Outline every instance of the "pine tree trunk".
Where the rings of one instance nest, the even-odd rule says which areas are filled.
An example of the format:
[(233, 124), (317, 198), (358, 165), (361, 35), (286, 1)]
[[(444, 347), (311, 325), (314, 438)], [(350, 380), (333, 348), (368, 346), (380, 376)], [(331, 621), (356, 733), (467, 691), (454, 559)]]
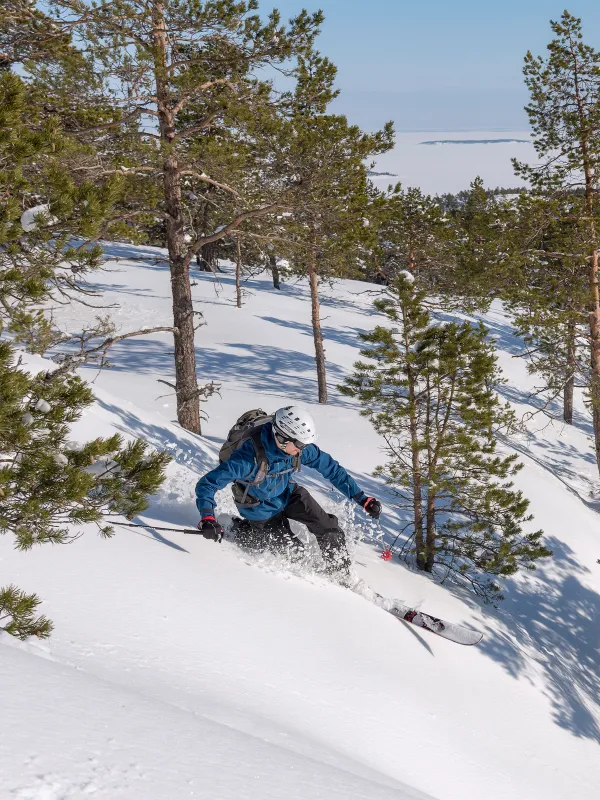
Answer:
[(215, 267), (217, 247), (216, 243), (211, 242), (202, 246), (196, 257), (196, 262), (201, 272), (202, 271), (215, 273), (216, 269)]
[(316, 251), (314, 247), (311, 254), (309, 266), (309, 280), (311, 295), (312, 322), (315, 350), (315, 357), (317, 370), (318, 386), (318, 402), (324, 404), (328, 403), (327, 392), (326, 378), (325, 355), (321, 326), (320, 315), (320, 309), (318, 289), (318, 279), (316, 267)]
[(600, 474), (600, 296), (598, 270), (598, 252), (596, 248), (596, 240), (595, 225), (592, 218), (593, 208), (593, 202), (592, 173), (586, 170), (586, 211), (589, 221), (589, 230), (591, 246), (589, 279), (592, 297), (592, 310), (589, 316), (590, 331), (591, 379), (590, 392), (593, 410), (593, 426), (597, 467)]
[(435, 528), (435, 494), (429, 493), (427, 500), (426, 526), (425, 561), (424, 571), (432, 573), (435, 560), (435, 543), (436, 539)]
[[(421, 479), (420, 450), (418, 440), (418, 430), (416, 418), (416, 413), (413, 408), (410, 417), (411, 453), (412, 461), (413, 499), (414, 530), (415, 534), (416, 561), (418, 570), (426, 570), (426, 553), (424, 544), (423, 529), (422, 490)], [(411, 391), (414, 397), (414, 390), (411, 386)]]
[(194, 320), (189, 273), (189, 259), (185, 258), (184, 226), (181, 199), (181, 183), (177, 158), (169, 148), (175, 135), (175, 121), (170, 109), (166, 67), (167, 63), (167, 39), (163, 3), (154, 1), (152, 8), (153, 33), (156, 46), (154, 68), (160, 136), (166, 153), (163, 165), (163, 183), (165, 207), (168, 214), (166, 234), (170, 266), (174, 325), (177, 331), (174, 335), (177, 411), (178, 420), (182, 427), (196, 433), (201, 433), (201, 426), (198, 387), (195, 364), (194, 329)]
[(574, 323), (569, 322), (567, 329), (567, 378), (563, 392), (563, 417), (566, 424), (573, 425), (573, 413), (574, 393), (576, 362), (576, 351), (575, 340), (576, 332)]
[[(426, 570), (426, 554), (423, 533), (423, 520), (422, 497), (421, 454), (417, 416), (415, 385), (415, 380), (411, 366), (407, 364), (407, 372), (409, 403), (409, 428), (411, 444), (411, 454), (414, 526), (416, 557), (417, 569)], [(404, 325), (404, 346), (407, 359), (411, 349), (406, 332), (406, 325)]]
[(242, 263), (240, 237), (236, 235), (236, 271), (235, 275), (236, 297), (236, 304), (238, 308), (242, 307), (241, 275)]
[(581, 132), (579, 143), (581, 147), (583, 169), (585, 181), (585, 215), (588, 221), (589, 243), (590, 248), (589, 259), (589, 281), (591, 292), (591, 311), (589, 315), (590, 337), (590, 355), (591, 371), (590, 390), (593, 412), (593, 426), (597, 467), (600, 474), (600, 297), (598, 273), (598, 253), (594, 217), (595, 165), (590, 157), (589, 146), (589, 127), (583, 106), (580, 84), (579, 69), (576, 61), (575, 65), (574, 84)]
[(591, 347), (591, 381), (590, 390), (593, 412), (593, 425), (597, 466), (600, 473), (600, 304), (598, 300), (598, 264), (597, 253), (591, 260), (592, 265), (590, 278), (592, 285), (592, 291), (596, 301), (594, 310), (589, 315)]
[(274, 289), (281, 290), (280, 281), (280, 275), (279, 270), (277, 264), (277, 260), (275, 255), (269, 255), (269, 263), (272, 275)]
[[(217, 242), (211, 242), (202, 246), (200, 250), (196, 255), (196, 263), (200, 271), (210, 272), (214, 273), (214, 269), (216, 258)], [(204, 236), (209, 233), (210, 211), (211, 205), (209, 198), (213, 188), (209, 186), (205, 191), (206, 197), (202, 213), (198, 215), (197, 222), (197, 227)]]

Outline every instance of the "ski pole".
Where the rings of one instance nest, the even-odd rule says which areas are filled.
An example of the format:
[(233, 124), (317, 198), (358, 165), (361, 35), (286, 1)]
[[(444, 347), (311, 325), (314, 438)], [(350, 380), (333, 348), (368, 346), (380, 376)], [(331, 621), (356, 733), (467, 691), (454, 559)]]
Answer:
[(110, 522), (113, 524), (128, 527), (151, 529), (159, 531), (165, 531), (181, 533), (188, 534), (200, 534), (200, 531), (197, 529), (185, 529), (165, 527), (160, 527), (153, 525), (146, 525), (130, 523), (114, 522)]
[[(381, 554), (381, 558), (386, 561), (391, 560), (392, 556), (392, 548), (393, 548), (404, 529), (399, 532), (391, 544), (387, 548), (383, 550)], [(379, 530), (381, 531), (381, 524), (378, 519)]]
[[(388, 561), (392, 558), (392, 552), (390, 548), (384, 548), (382, 551), (380, 556), (383, 560)], [(381, 522), (380, 518), (377, 518), (377, 537), (380, 541), (383, 536), (383, 534), (381, 526)]]

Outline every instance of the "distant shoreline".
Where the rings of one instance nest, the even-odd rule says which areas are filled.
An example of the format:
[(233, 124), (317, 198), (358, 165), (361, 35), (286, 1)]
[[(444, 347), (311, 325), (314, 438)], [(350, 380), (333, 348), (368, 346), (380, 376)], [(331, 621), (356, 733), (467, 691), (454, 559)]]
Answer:
[(423, 145), (460, 144), (458, 145), (481, 144), (513, 143), (524, 143), (531, 144), (530, 140), (511, 138), (500, 138), (496, 139), (455, 139), (433, 140), (423, 141), (418, 144)]

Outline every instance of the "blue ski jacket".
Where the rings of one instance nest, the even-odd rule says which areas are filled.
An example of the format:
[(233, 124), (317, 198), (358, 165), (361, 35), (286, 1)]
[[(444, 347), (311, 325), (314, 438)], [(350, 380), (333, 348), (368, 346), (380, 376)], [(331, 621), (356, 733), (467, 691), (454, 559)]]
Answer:
[[(249, 494), (260, 501), (258, 505), (248, 508), (240, 508), (239, 513), (248, 520), (266, 520), (283, 510), (288, 503), (294, 487), (293, 476), (298, 473), (293, 471), (293, 457), (284, 453), (276, 444), (270, 423), (261, 428), (261, 440), (269, 465), (268, 474), (264, 481), (258, 485), (249, 487)], [(196, 487), (196, 505), (202, 516), (213, 515), (215, 507), (214, 493), (236, 480), (248, 481), (254, 478), (258, 470), (253, 443), (249, 439), (227, 460), (198, 480)], [(359, 503), (367, 497), (348, 472), (328, 454), (322, 451), (316, 445), (312, 444), (305, 447), (301, 452), (301, 464), (318, 471), (349, 499), (354, 499)]]

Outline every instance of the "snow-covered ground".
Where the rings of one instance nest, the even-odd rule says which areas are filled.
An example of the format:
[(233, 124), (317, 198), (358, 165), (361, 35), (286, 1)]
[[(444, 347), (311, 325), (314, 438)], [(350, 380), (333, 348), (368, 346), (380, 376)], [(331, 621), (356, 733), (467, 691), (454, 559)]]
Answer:
[[(526, 163), (536, 163), (536, 153), (530, 141), (531, 135), (529, 131), (497, 131), (461, 131), (397, 133), (395, 148), (376, 159), (375, 171), (394, 173), (371, 178), (381, 190), (399, 181), (406, 187), (417, 186), (429, 194), (455, 193), (464, 189), (479, 175), (487, 188), (523, 186), (523, 181), (515, 177), (511, 160), (515, 158)], [(428, 145), (422, 143), (436, 140), (444, 144)], [(463, 143), (470, 140), (489, 143)], [(491, 141), (499, 139), (516, 141), (501, 142)], [(462, 142), (449, 144), (448, 139)]]
[[(486, 633), (479, 647), (462, 647), (400, 622), (357, 595), (314, 576), (299, 575), (272, 560), (253, 561), (226, 541), (221, 545), (179, 533), (120, 528), (113, 539), (103, 542), (92, 530), (72, 544), (17, 553), (7, 536), (0, 538), (0, 584), (11, 582), (40, 595), (57, 628), (50, 642), (21, 644), (0, 633), (1, 728), (0, 745), (0, 798), (85, 798), (255, 800), (385, 799), (596, 800), (600, 783), (600, 635), (600, 549), (597, 480), (587, 418), (581, 407), (570, 431), (538, 414), (528, 424), (530, 434), (512, 441), (526, 464), (516, 481), (530, 499), (536, 527), (543, 527), (556, 557), (535, 573), (507, 581), (503, 606), (497, 611), (451, 586), (440, 586), (397, 561), (382, 562), (374, 525), (311, 472), (301, 478), (358, 539), (354, 561), (359, 575), (380, 592)], [(225, 273), (216, 285), (211, 275), (195, 275), (193, 292), (207, 323), (196, 335), (200, 379), (219, 381), (223, 389), (204, 406), (208, 416), (202, 439), (179, 429), (173, 399), (159, 379), (173, 380), (172, 343), (166, 333), (124, 341), (111, 350), (112, 371), (81, 370), (93, 383), (97, 401), (75, 427), (74, 438), (85, 439), (115, 431), (145, 438), (175, 455), (164, 486), (139, 522), (171, 527), (195, 526), (194, 486), (198, 476), (216, 463), (219, 444), (239, 412), (259, 405), (269, 412), (289, 401), (305, 404), (317, 420), (320, 445), (350, 469), (362, 487), (386, 500), (385, 490), (369, 475), (382, 458), (379, 439), (351, 401), (334, 389), (357, 358), (359, 332), (376, 324), (369, 284), (346, 281), (325, 292), (323, 309), (331, 403), (318, 406), (307, 286), (289, 282), (277, 293), (265, 276), (251, 281), (243, 309), (233, 306), (233, 275)], [(104, 304), (118, 303), (112, 314), (124, 330), (170, 323), (169, 275), (157, 249), (109, 245), (115, 259), (96, 282), (105, 289)], [(494, 308), (485, 319), (497, 341), (509, 383), (504, 392), (521, 413), (533, 409), (526, 397), (532, 386), (501, 308)], [(72, 330), (94, 312), (81, 307), (57, 312)], [(386, 536), (393, 536), (398, 519), (388, 503), (383, 523)], [(220, 512), (234, 511), (227, 489), (220, 495)], [(42, 360), (25, 354), (25, 363), (37, 370)]]

